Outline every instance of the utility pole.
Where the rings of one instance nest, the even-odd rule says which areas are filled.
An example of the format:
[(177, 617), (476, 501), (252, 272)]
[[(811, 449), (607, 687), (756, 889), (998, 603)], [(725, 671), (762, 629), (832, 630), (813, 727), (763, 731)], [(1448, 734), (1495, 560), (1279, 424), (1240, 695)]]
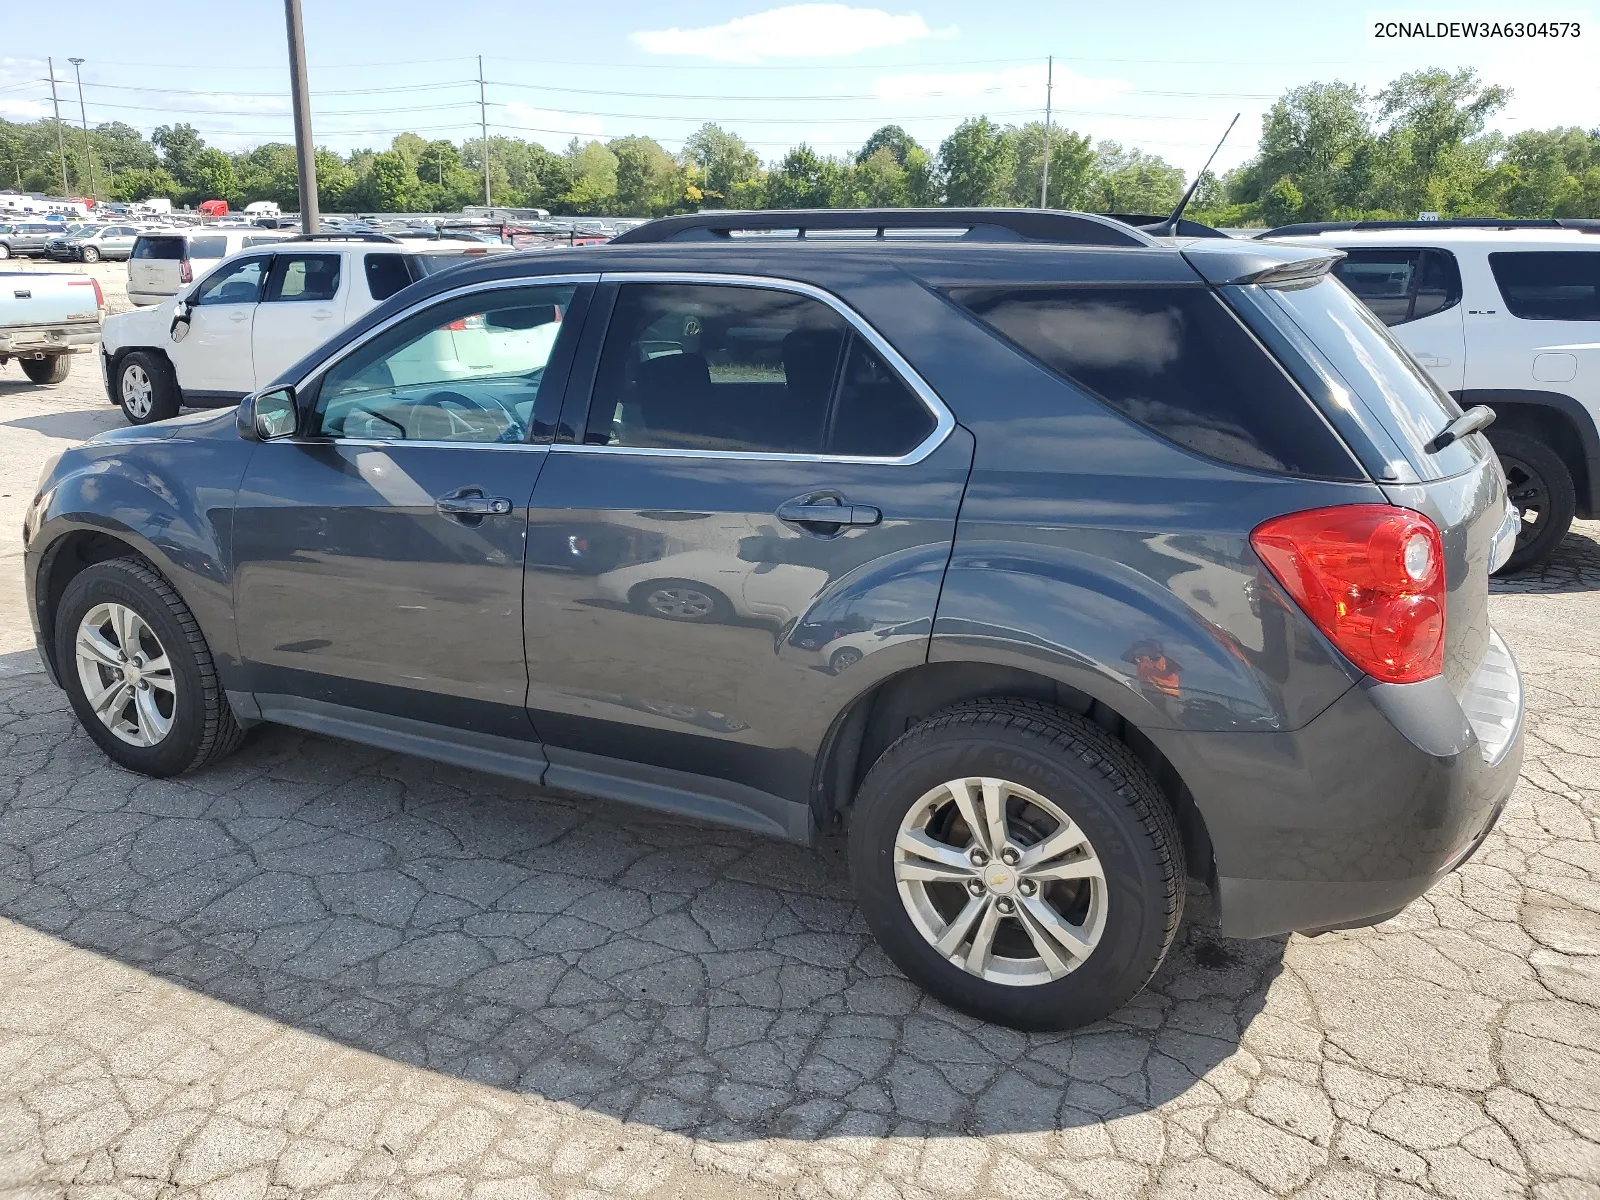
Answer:
[(305, 55), (301, 0), (285, 0), (285, 4), (293, 115), (294, 120), (302, 230), (305, 234), (317, 234), (320, 224), (314, 145), (312, 131), (308, 79)]
[(80, 57), (72, 57), (68, 60), (74, 67), (77, 87), (80, 103), (80, 114), (84, 136), (86, 159), (88, 164), (91, 186), (90, 193), (92, 198), (98, 199), (98, 189), (93, 159), (89, 132), (87, 127), (85, 103), (82, 91), (80, 66), (85, 60)]
[(482, 59), (481, 54), (478, 58), (478, 81), (480, 85), (480, 119), (481, 123), (485, 208), (492, 208), (490, 177), (489, 148), (487, 133), (486, 108)]
[(70, 195), (70, 184), (68, 183), (62, 126), (59, 109), (59, 103), (53, 67), (53, 58), (46, 58), (49, 68), (58, 144), (62, 182), (62, 192), (64, 199)]
[(1044, 133), (1043, 166), (1041, 184), (1040, 205), (1041, 209), (1048, 208), (1047, 199), (1051, 145), (1052, 106), (1053, 100), (1053, 56), (1048, 56), (1047, 61), (1047, 93), (1046, 116)]

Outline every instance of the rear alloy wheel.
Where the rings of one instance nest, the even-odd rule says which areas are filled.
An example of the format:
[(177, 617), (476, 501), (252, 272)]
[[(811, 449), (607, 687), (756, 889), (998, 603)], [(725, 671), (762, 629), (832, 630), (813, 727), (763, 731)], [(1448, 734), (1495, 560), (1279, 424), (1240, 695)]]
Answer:
[(1508, 498), (1522, 516), (1515, 549), (1500, 573), (1508, 574), (1541, 564), (1552, 555), (1569, 529), (1575, 513), (1576, 491), (1570, 472), (1561, 457), (1543, 442), (1520, 433), (1491, 431), (1489, 435), (1506, 477)]
[(977, 1018), (1023, 1029), (1066, 1029), (1092, 1023), (1117, 1010), (1145, 986), (1165, 958), (1181, 919), (1185, 873), (1182, 848), (1172, 811), (1148, 772), (1127, 747), (1094, 724), (1053, 706), (1031, 701), (991, 700), (949, 710), (912, 728), (885, 751), (865, 778), (851, 814), (849, 857), (857, 904), (887, 954), (908, 976), (941, 1002)]
[(67, 354), (58, 354), (36, 359), (23, 359), (19, 360), (25, 374), (32, 383), (39, 384), (57, 384), (67, 380), (70, 371), (71, 356)]
[(100, 259), (100, 253), (94, 246), (86, 246), (81, 250), (82, 261), (87, 264), (97, 263)]

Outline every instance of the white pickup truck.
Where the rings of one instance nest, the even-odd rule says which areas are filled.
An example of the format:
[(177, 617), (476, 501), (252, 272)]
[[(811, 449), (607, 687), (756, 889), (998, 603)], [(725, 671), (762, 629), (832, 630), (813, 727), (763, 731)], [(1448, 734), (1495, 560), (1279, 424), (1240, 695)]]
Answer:
[(16, 357), (28, 379), (37, 384), (61, 383), (68, 377), (72, 354), (91, 351), (101, 335), (105, 306), (102, 290), (94, 277), (44, 272), (0, 272), (0, 367)]

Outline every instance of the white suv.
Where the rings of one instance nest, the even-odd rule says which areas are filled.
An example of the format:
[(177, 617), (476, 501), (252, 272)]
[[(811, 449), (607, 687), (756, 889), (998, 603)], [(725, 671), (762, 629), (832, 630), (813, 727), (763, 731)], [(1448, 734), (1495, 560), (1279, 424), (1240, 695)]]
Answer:
[(1509, 494), (1524, 521), (1506, 571), (1517, 571), (1548, 559), (1576, 516), (1592, 519), (1600, 510), (1600, 221), (1501, 221), (1474, 219), (1431, 222), (1350, 222), (1297, 225), (1268, 231), (1260, 237), (1340, 248), (1349, 255), (1334, 270), (1435, 380), (1465, 407), (1481, 403), (1493, 408), (1498, 418), (1486, 432), (1506, 471)]
[(134, 425), (175, 416), (181, 407), (229, 406), (266, 383), (356, 319), (413, 282), (468, 257), (503, 249), (483, 243), (442, 240), (403, 243), (383, 235), (331, 235), (290, 238), (247, 250), (221, 262), (210, 273), (164, 302), (107, 317), (101, 343), (101, 362), (109, 397)]

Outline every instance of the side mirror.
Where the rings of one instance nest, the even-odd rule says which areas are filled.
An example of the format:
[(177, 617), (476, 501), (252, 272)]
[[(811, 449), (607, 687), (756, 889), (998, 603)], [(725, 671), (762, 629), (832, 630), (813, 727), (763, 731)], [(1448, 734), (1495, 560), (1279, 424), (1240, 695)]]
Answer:
[(190, 329), (191, 307), (187, 301), (179, 301), (175, 306), (172, 320), (169, 329), (169, 335), (174, 343), (181, 342), (187, 335)]
[(240, 437), (254, 441), (265, 441), (283, 438), (295, 433), (298, 426), (298, 410), (295, 389), (285, 386), (246, 396), (239, 404), (237, 412), (237, 426)]

